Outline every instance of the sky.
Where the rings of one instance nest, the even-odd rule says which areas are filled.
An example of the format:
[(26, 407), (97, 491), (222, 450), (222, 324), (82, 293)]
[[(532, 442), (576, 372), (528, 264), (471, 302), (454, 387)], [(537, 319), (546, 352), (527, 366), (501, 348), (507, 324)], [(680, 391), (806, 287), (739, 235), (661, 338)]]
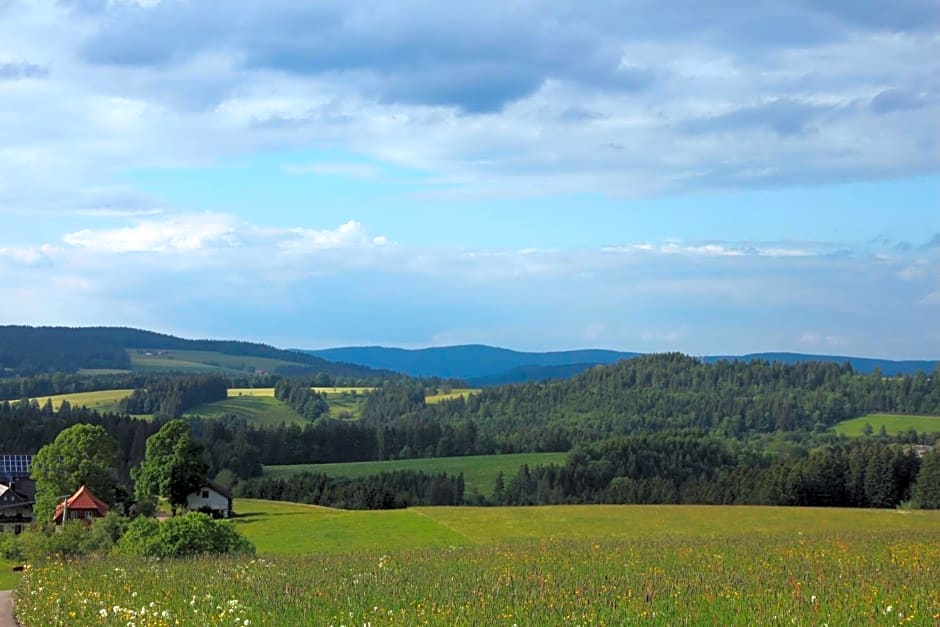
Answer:
[(695, 355), (780, 351), (940, 360), (940, 6), (933, 0), (734, 1), (362, 2), (139, 0), (0, 0), (0, 324), (132, 326), (197, 338), (234, 338), (308, 349), (344, 345), (426, 346), (483, 343), (531, 351), (595, 347), (647, 352), (676, 350)]

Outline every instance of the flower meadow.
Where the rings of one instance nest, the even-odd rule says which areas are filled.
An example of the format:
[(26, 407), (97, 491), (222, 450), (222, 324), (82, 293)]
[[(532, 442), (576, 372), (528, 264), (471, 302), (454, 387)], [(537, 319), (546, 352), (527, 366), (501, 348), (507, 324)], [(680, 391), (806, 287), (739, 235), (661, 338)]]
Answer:
[(746, 533), (699, 537), (665, 535), (645, 539), (524, 541), (497, 545), (262, 558), (208, 558), (150, 561), (113, 557), (88, 558), (76, 563), (54, 561), (30, 569), (16, 590), (17, 614), (24, 627), (55, 625), (120, 625), (128, 627), (182, 625), (315, 625), (355, 627), (383, 625), (735, 625), (940, 625), (940, 527), (913, 531)]

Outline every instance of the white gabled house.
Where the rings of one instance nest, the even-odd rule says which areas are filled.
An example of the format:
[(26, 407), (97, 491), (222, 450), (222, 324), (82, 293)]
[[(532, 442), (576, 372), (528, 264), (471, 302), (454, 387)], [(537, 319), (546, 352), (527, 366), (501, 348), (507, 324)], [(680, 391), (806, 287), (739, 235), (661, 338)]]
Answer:
[(233, 494), (223, 486), (213, 481), (208, 481), (205, 485), (189, 494), (187, 498), (187, 510), (192, 511), (203, 511), (220, 518), (230, 518), (233, 513)]

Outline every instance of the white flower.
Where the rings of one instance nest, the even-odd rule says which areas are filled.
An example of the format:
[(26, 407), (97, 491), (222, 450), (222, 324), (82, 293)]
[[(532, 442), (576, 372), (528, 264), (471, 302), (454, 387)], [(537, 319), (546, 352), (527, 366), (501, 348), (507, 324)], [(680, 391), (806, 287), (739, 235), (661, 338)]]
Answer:
[(103, 618), (107, 618), (108, 614), (108, 613), (107, 609), (103, 608), (102, 607), (99, 611), (99, 615)]

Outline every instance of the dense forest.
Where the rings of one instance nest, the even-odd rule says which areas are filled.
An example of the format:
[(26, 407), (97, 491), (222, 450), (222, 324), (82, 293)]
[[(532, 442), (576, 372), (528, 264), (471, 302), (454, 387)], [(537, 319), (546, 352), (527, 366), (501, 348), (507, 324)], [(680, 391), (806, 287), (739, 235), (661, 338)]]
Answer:
[(425, 424), (429, 429), (473, 423), (479, 452), (559, 451), (616, 435), (692, 428), (728, 438), (744, 438), (751, 434), (784, 431), (824, 430), (840, 421), (873, 412), (898, 412), (940, 414), (940, 367), (931, 377), (921, 373), (894, 378), (855, 374), (848, 364), (804, 363), (789, 365), (761, 361), (704, 363), (679, 353), (639, 357), (607, 367), (596, 367), (569, 381), (525, 384), (488, 389), (479, 394), (434, 405), (424, 405), (409, 396), (409, 389), (393, 393), (386, 384), (384, 393), (370, 396), (363, 414), (365, 423), (383, 425), (393, 431), (403, 427), (411, 431)]
[(146, 387), (135, 389), (132, 394), (120, 401), (120, 412), (127, 414), (152, 414), (170, 418), (179, 418), (186, 411), (200, 404), (225, 400), (228, 395), (228, 383), (225, 378), (214, 376), (195, 376), (197, 377), (156, 378), (150, 381)]
[(443, 473), (432, 475), (420, 471), (401, 470), (357, 478), (331, 477), (323, 474), (304, 472), (285, 478), (269, 478), (240, 483), (236, 491), (237, 496), (287, 501), (349, 509), (394, 509), (423, 505), (464, 505), (464, 480), (462, 474), (455, 477)]

